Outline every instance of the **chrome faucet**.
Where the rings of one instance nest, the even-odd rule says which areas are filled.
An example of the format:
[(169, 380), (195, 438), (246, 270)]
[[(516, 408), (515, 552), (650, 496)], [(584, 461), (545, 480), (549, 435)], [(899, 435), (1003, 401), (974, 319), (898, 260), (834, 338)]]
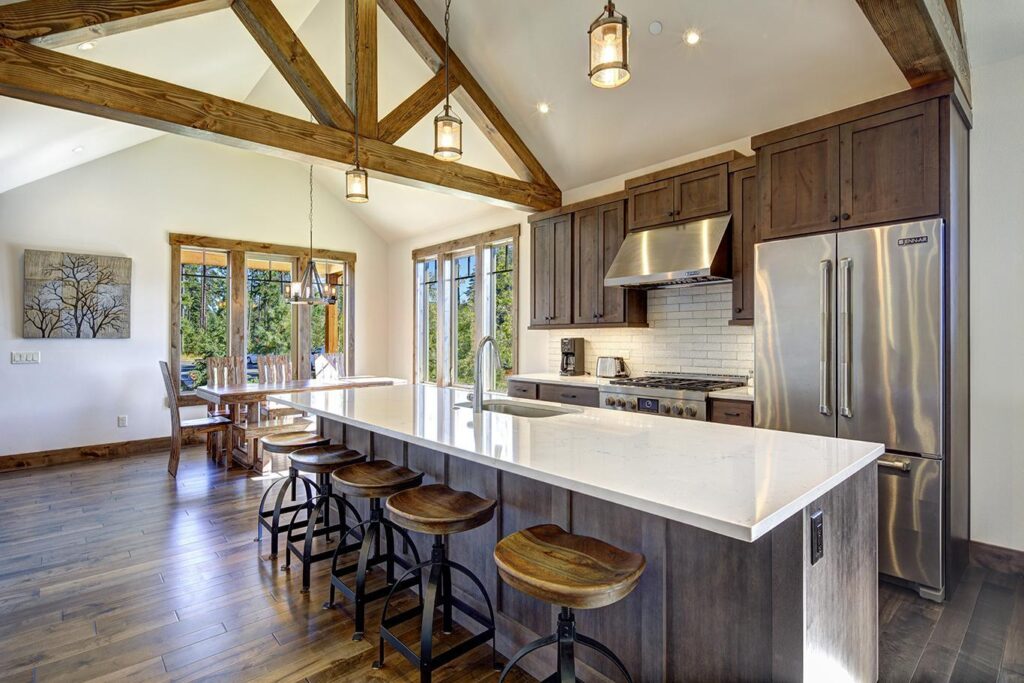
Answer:
[(490, 344), (492, 349), (494, 358), (496, 362), (496, 367), (500, 367), (501, 363), (496, 341), (490, 334), (481, 339), (478, 345), (476, 355), (474, 373), (474, 381), (472, 403), (473, 411), (477, 414), (482, 413), (483, 409), (483, 359), (482, 357), (485, 346)]

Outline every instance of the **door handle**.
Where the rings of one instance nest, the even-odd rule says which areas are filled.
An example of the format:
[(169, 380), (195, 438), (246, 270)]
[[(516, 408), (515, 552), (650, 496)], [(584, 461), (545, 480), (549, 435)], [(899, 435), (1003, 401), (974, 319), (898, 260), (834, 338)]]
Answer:
[(840, 259), (839, 275), (840, 325), (841, 329), (840, 342), (840, 364), (839, 383), (840, 387), (839, 410), (841, 416), (847, 418), (853, 418), (851, 402), (851, 385), (852, 379), (851, 369), (852, 344), (850, 274), (852, 267), (852, 258)]
[(832, 264), (831, 260), (822, 260), (820, 264), (820, 298), (819, 302), (820, 312), (819, 345), (819, 413), (823, 415), (831, 415), (832, 411), (830, 398), (830, 375), (831, 335), (831, 278)]
[(877, 461), (878, 466), (882, 468), (891, 469), (903, 472), (909, 472), (911, 469), (911, 464), (908, 460), (900, 459), (890, 456), (884, 456)]

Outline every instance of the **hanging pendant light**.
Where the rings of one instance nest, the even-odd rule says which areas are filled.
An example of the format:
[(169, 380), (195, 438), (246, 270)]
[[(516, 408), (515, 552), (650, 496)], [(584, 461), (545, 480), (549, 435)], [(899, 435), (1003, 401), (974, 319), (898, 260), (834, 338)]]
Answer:
[(313, 165), (309, 167), (309, 221), (310, 247), (307, 265), (299, 281), (291, 283), (289, 302), (294, 305), (334, 305), (337, 301), (336, 287), (332, 285), (325, 286), (320, 276), (314, 259), (313, 242)]
[(354, 90), (355, 94), (354, 101), (354, 145), (355, 167), (346, 171), (346, 200), (355, 203), (368, 203), (368, 175), (365, 169), (361, 168), (359, 157), (359, 114), (358, 107), (359, 77), (358, 58), (360, 50), (359, 37), (359, 22), (357, 17), (352, 17), (355, 22), (354, 35), (355, 48), (354, 53)]
[(590, 51), (590, 69), (589, 76), (592, 84), (598, 87), (607, 89), (619, 87), (627, 82), (630, 78), (628, 59), (628, 45), (629, 33), (627, 17), (616, 11), (614, 2), (609, 0), (603, 12), (591, 25), (588, 32)]
[(446, 0), (445, 23), (445, 102), (442, 113), (438, 114), (434, 120), (435, 138), (434, 157), (443, 161), (456, 161), (462, 157), (462, 120), (453, 113), (450, 105), (449, 70), (449, 33), (451, 0)]

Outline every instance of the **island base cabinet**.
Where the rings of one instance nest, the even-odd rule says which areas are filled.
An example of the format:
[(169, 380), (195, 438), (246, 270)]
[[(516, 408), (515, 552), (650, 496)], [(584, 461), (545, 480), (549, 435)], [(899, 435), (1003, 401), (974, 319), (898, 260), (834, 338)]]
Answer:
[[(475, 572), (487, 588), (496, 615), (498, 649), (506, 658), (530, 641), (554, 631), (558, 608), (527, 596), (499, 581), (492, 550), (501, 537), (532, 525), (555, 523), (572, 533), (596, 537), (624, 549), (645, 554), (647, 567), (635, 592), (607, 608), (577, 611), (578, 631), (605, 643), (621, 658), (637, 682), (721, 681), (876, 681), (878, 673), (877, 560), (877, 470), (869, 466), (752, 543), (739, 540), (481, 464), (335, 423), (322, 427), (324, 434), (372, 449), (369, 456), (385, 457), (426, 473), (425, 483), (440, 482), (499, 501), (495, 516), (487, 525), (449, 539), (450, 558)], [(586, 681), (619, 681), (608, 663), (579, 647), (577, 676)], [(543, 648), (521, 663), (533, 677), (545, 678), (555, 670), (554, 648)], [(812, 564), (811, 547), (812, 516), (820, 511), (823, 519), (823, 555)], [(456, 595), (485, 613), (486, 607), (473, 587), (459, 577), (452, 577)], [(428, 551), (432, 539), (414, 533), (421, 556)], [(472, 631), (480, 627), (469, 620), (459, 622)]]

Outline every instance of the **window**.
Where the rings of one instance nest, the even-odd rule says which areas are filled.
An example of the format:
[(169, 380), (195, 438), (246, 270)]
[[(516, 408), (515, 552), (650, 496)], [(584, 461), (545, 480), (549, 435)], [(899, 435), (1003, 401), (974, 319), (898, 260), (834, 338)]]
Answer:
[(480, 339), (489, 334), (496, 339), (501, 367), (492, 367), (491, 354), (486, 354), (484, 372), (492, 375), (494, 388), (501, 390), (507, 389), (507, 377), (515, 371), (517, 355), (516, 316), (517, 248), (519, 225), (414, 251), (415, 285), (415, 334), (414, 345), (416, 381), (441, 385), (470, 386), (474, 380), (476, 347)]
[(416, 340), (415, 355), (419, 364), (416, 370), (416, 379), (420, 382), (438, 383), (438, 346), (437, 341), (439, 300), (438, 295), (438, 261), (436, 257), (417, 261), (415, 273), (416, 281)]
[(256, 379), (256, 355), (290, 353), (297, 378), (312, 377), (317, 367), (326, 372), (325, 362), (339, 375), (352, 374), (354, 365), (352, 298), (356, 254), (329, 250), (313, 250), (319, 271), (326, 283), (336, 285), (340, 301), (334, 306), (294, 306), (288, 303), (289, 287), (309, 249), (297, 246), (275, 245), (171, 233), (171, 270), (173, 274), (171, 315), (172, 343), (169, 359), (172, 377), (178, 375), (182, 406), (203, 403), (190, 392), (207, 381), (206, 359), (217, 356), (247, 356), (247, 373), (251, 382)]
[(179, 279), (181, 308), (180, 341), (181, 356), (179, 377), (181, 391), (189, 391), (207, 382), (206, 358), (227, 355), (228, 345), (228, 302), (229, 298), (228, 273), (228, 256), (226, 252), (191, 248), (181, 250)]

